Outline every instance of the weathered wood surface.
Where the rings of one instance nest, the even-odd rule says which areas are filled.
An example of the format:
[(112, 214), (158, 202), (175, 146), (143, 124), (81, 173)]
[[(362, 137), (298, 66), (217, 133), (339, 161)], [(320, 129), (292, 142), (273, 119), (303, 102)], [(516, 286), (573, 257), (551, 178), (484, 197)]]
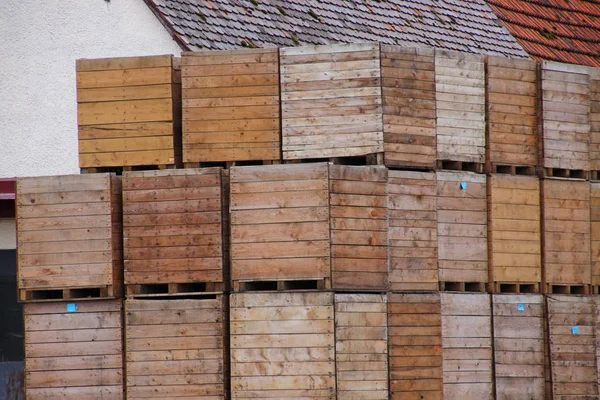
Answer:
[(597, 288), (600, 287), (600, 182), (592, 182), (590, 185), (590, 216), (591, 226), (590, 233), (591, 247), (590, 251), (591, 257), (591, 284)]
[(485, 95), (484, 56), (475, 54), (468, 54), (436, 49), (435, 54), (436, 109), (437, 123), (437, 159), (481, 163), (485, 163)]
[(490, 282), (497, 283), (523, 283), (536, 284), (539, 290), (542, 278), (540, 216), (540, 186), (539, 179), (534, 176), (526, 176), (493, 174), (488, 177), (489, 192), (488, 205), (488, 225)]
[(589, 92), (590, 100), (590, 141), (589, 146), (590, 168), (592, 171), (596, 171), (596, 175), (593, 179), (600, 179), (597, 172), (600, 171), (600, 68), (589, 68), (590, 78)]
[(487, 67), (486, 82), (489, 161), (494, 165), (512, 165), (536, 167), (538, 162), (537, 133), (537, 63), (532, 60), (512, 59), (496, 56), (487, 56)]
[(223, 282), (222, 222), (223, 218), (222, 185), (222, 168), (217, 168), (127, 172), (123, 176), (123, 217), (125, 272), (125, 284), (158, 284), (204, 282)]
[(434, 173), (406, 171), (389, 171), (388, 186), (389, 228), (388, 235), (389, 257), (389, 289), (394, 291), (413, 290), (438, 290), (437, 236), (436, 187), (436, 177)]
[(100, 300), (71, 303), (62, 302), (27, 304), (23, 306), (24, 315), (25, 377), (25, 395), (28, 400), (51, 399), (93, 400), (97, 399), (118, 400), (123, 399), (122, 316), (122, 300)]
[(488, 279), (487, 222), (487, 209), (486, 176), (468, 172), (438, 172), (436, 176), (437, 182), (437, 224), (439, 280), (443, 282), (477, 282), (486, 283)]
[(543, 295), (504, 295), (497, 294), (492, 295), (493, 313), (494, 361), (496, 399), (500, 400), (535, 399), (545, 399), (544, 348), (545, 301)]
[(598, 377), (596, 359), (596, 315), (594, 298), (587, 296), (575, 296), (547, 295), (547, 302), (550, 352), (553, 392), (553, 399), (598, 399)]
[(345, 294), (335, 293), (336, 370), (338, 398), (377, 399), (388, 400), (388, 357), (387, 298), (385, 294)]
[(183, 136), (183, 162), (257, 160), (280, 160), (280, 111), (279, 88), (279, 58), (277, 49), (245, 49), (239, 50), (193, 52), (183, 52), (182, 59)]
[(336, 399), (335, 362), (334, 299), (333, 293), (295, 292), (297, 293), (236, 293), (231, 295), (231, 386), (233, 399), (258, 398), (297, 399), (301, 398), (322, 399)]
[(187, 398), (212, 400), (228, 398), (227, 387), (229, 359), (227, 329), (227, 298), (223, 295), (216, 295), (215, 298), (152, 300), (129, 299), (125, 301), (126, 385), (127, 399), (148, 398), (159, 398), (164, 399)]
[(444, 400), (476, 400), (493, 399), (492, 330), (490, 295), (486, 294), (459, 294), (441, 293), (443, 373), (444, 391)]
[(321, 46), (294, 47), (280, 49), (280, 69), (282, 124), (282, 150), (284, 160), (356, 156), (383, 152), (383, 123), (382, 118), (380, 52), (379, 43), (356, 43)]
[(231, 252), (232, 267), (231, 272), (233, 281), (249, 281), (330, 279), (330, 232), (328, 170), (328, 164), (323, 163), (315, 164), (298, 164), (234, 167), (230, 168)]
[(555, 168), (587, 171), (590, 167), (589, 156), (590, 128), (590, 80), (588, 67), (547, 61), (541, 61), (541, 68), (542, 110), (543, 126), (543, 166), (547, 168)]
[(176, 164), (181, 162), (181, 91), (180, 60), (170, 55), (159, 56), (99, 59), (77, 59), (77, 90), (79, 137), (79, 159), (81, 168), (96, 167)]
[(409, 48), (397, 46), (381, 45), (381, 61), (385, 162), (385, 166), (402, 167), (435, 168), (436, 158), (436, 118), (434, 49), (424, 48)]
[(329, 165), (331, 243), (332, 286), (336, 289), (374, 289), (383, 290), (387, 288), (388, 275), (387, 250), (388, 209), (387, 204), (387, 169), (383, 167)]
[(559, 284), (570, 285), (589, 285), (591, 281), (591, 260), (590, 209), (590, 182), (553, 179), (545, 179), (541, 181), (542, 193), (543, 223), (544, 284), (549, 285)]
[(103, 297), (119, 297), (122, 291), (123, 271), (122, 251), (121, 178), (112, 174), (92, 174), (43, 177), (19, 178), (16, 185), (17, 236), (18, 248), (18, 276), (19, 300), (24, 301), (33, 299), (28, 292), (38, 290), (89, 288), (103, 288)]
[(389, 364), (391, 398), (395, 400), (415, 400), (419, 399), (434, 400), (443, 400), (442, 363), (442, 339), (440, 293), (431, 293), (388, 293)]

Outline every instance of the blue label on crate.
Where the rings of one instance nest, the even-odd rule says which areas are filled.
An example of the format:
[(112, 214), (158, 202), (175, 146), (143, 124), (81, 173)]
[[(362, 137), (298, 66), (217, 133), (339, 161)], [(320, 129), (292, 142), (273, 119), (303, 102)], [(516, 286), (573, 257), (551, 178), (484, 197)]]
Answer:
[(461, 190), (466, 190), (467, 188), (467, 183), (465, 182), (461, 182), (460, 185)]
[(571, 330), (574, 335), (579, 333), (579, 327), (577, 326), (572, 326)]
[(75, 303), (67, 303), (66, 308), (68, 313), (69, 312), (75, 312), (77, 309), (77, 307)]
[(517, 310), (520, 311), (524, 311), (524, 307), (523, 304), (518, 304), (517, 306)]

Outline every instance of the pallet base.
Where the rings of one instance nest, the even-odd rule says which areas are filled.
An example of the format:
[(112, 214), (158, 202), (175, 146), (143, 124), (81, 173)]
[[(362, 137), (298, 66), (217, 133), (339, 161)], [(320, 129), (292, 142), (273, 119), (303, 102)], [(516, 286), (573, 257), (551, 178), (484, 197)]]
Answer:
[(494, 282), (489, 284), (490, 288), (489, 289), (490, 292), (500, 294), (506, 293), (523, 294), (539, 294), (540, 292), (541, 286), (539, 282), (534, 283), (514, 282)]
[(192, 282), (190, 283), (151, 284), (142, 284), (126, 285), (126, 293), (127, 297), (144, 297), (167, 296), (175, 296), (196, 294), (219, 293), (223, 292), (225, 290), (225, 286), (223, 282)]
[(543, 173), (545, 177), (557, 177), (564, 178), (581, 179), (585, 180), (588, 179), (589, 173), (588, 171), (571, 169), (551, 168), (543, 168)]
[(238, 292), (265, 291), (294, 291), (317, 290), (322, 290), (331, 289), (331, 283), (329, 278), (323, 278), (319, 279), (297, 280), (276, 280), (254, 281), (233, 281), (233, 291)]
[(469, 292), (486, 293), (486, 283), (480, 282), (439, 282), (439, 291), (462, 292)]
[(502, 164), (498, 164), (492, 163), (490, 166), (490, 173), (501, 174), (517, 175), (536, 176), (536, 167), (532, 166), (512, 165)]
[(591, 285), (583, 284), (579, 285), (563, 284), (558, 284), (546, 283), (546, 294), (562, 294), (585, 295), (590, 295), (592, 289)]
[(184, 162), (184, 168), (202, 168), (221, 167), (227, 169), (237, 166), (246, 166), (269, 165), (276, 165), (281, 164), (281, 160), (247, 160), (243, 161), (226, 161), (218, 162), (220, 161), (212, 162)]
[(150, 165), (128, 166), (101, 167), (96, 167), (80, 168), (81, 174), (104, 173), (108, 173), (112, 172), (119, 175), (123, 172), (137, 171), (156, 170), (176, 169), (178, 166), (175, 164), (159, 164), (157, 165)]
[(384, 153), (383, 152), (379, 153), (375, 153), (362, 156), (336, 157), (325, 158), (303, 159), (292, 159), (284, 160), (283, 163), (288, 164), (317, 163), (315, 162), (328, 162), (337, 165), (362, 166), (380, 165), (384, 165)]
[(480, 173), (484, 173), (485, 169), (483, 163), (471, 162), (460, 161), (446, 160), (437, 160), (437, 170), (447, 170), (460, 171)]
[(19, 301), (24, 302), (39, 302), (63, 300), (87, 300), (114, 299), (120, 297), (120, 293), (116, 293), (112, 286), (104, 286), (100, 287), (72, 288), (61, 288), (36, 290), (22, 289), (19, 290)]
[(600, 170), (589, 171), (589, 179), (593, 181), (600, 181)]

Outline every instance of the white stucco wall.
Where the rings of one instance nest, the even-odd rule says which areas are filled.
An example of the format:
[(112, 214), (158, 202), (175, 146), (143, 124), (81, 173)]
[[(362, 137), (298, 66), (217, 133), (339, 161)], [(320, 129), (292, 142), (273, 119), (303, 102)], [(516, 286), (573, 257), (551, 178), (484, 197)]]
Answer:
[(0, 218), (0, 250), (12, 249), (16, 249), (16, 233), (15, 218)]
[(119, 57), (164, 54), (180, 54), (181, 49), (142, 0), (30, 0), (1, 0), (0, 5), (0, 177), (51, 175), (78, 173), (77, 113), (76, 94), (75, 59), (82, 58)]

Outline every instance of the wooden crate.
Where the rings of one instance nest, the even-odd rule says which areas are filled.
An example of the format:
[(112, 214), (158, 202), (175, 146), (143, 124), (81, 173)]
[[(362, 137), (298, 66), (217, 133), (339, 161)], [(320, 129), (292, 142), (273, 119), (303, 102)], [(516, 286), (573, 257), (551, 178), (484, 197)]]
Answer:
[(391, 398), (395, 400), (443, 400), (442, 364), (441, 307), (439, 293), (432, 292), (428, 293), (411, 294), (405, 293), (388, 293), (389, 365)]
[(596, 363), (596, 316), (594, 298), (587, 296), (548, 295), (547, 300), (549, 329), (551, 369), (552, 373), (553, 399), (598, 399), (598, 377)]
[(385, 165), (391, 167), (436, 168), (436, 124), (435, 73), (434, 50), (430, 48), (409, 48), (397, 46), (381, 45), (381, 65), (382, 83)]
[(217, 168), (127, 172), (123, 176), (123, 214), (125, 281), (128, 294), (142, 294), (148, 291), (171, 293), (197, 291), (223, 291), (224, 285), (222, 239), (222, 219), (223, 213), (222, 190), (222, 168)]
[(122, 300), (100, 300), (73, 303), (61, 302), (27, 304), (23, 306), (24, 316), (25, 376), (25, 395), (28, 400), (47, 399), (57, 399), (90, 400), (103, 399), (112, 400), (123, 399), (123, 375)]
[(351, 166), (329, 165), (331, 236), (332, 287), (336, 289), (368, 289), (383, 290), (387, 288), (387, 225), (387, 169), (382, 166)]
[(545, 179), (541, 181), (543, 214), (542, 215), (544, 283), (547, 293), (580, 294), (587, 294), (591, 283), (590, 182), (562, 179)]
[(179, 299), (175, 297), (170, 299), (126, 299), (125, 304), (126, 381), (127, 399), (148, 398), (172, 399), (179, 398), (210, 399), (227, 399), (229, 359), (227, 329), (228, 318), (227, 309), (227, 299), (225, 295), (206, 296), (197, 298)]
[(122, 292), (123, 270), (122, 255), (121, 178), (112, 174), (93, 174), (21, 178), (17, 179), (16, 205), (17, 209), (18, 271), (19, 301), (29, 301), (50, 299), (99, 298), (119, 298)]
[(591, 234), (590, 238), (591, 244), (590, 248), (591, 260), (591, 283), (594, 289), (594, 294), (599, 294), (600, 284), (600, 182), (592, 182), (590, 185), (590, 214), (591, 228), (590, 230)]
[[(512, 59), (496, 56), (488, 56), (486, 80), (487, 94), (488, 146), (489, 150), (488, 161), (491, 165), (488, 170), (494, 172), (505, 172), (534, 174), (538, 163), (537, 132), (537, 64), (534, 60)], [(522, 167), (516, 171), (511, 170), (511, 166)]]
[(385, 294), (344, 294), (336, 293), (335, 298), (336, 371), (338, 398), (375, 399), (388, 399), (388, 342), (387, 319), (387, 298)]
[(589, 90), (590, 80), (588, 67), (547, 61), (541, 61), (541, 75), (543, 131), (543, 167), (558, 170), (548, 174), (552, 176), (561, 176), (559, 170), (573, 170), (588, 171), (590, 167), (589, 158), (590, 126), (590, 95)]
[(497, 174), (491, 174), (488, 178), (488, 234), (490, 282), (494, 292), (533, 293), (539, 293), (542, 279), (540, 219), (540, 186), (539, 179), (534, 176), (524, 176)]
[(79, 139), (79, 159), (81, 168), (98, 167), (166, 165), (181, 164), (181, 87), (180, 60), (170, 55), (157, 56), (97, 59), (81, 59), (76, 62)]
[(333, 293), (297, 292), (295, 293), (236, 293), (231, 295), (231, 377), (232, 399), (257, 398), (297, 399), (301, 398), (336, 399), (334, 317), (334, 300)]
[(323, 163), (315, 164), (299, 164), (234, 167), (230, 168), (231, 252), (232, 267), (231, 271), (234, 290), (244, 290), (247, 282), (280, 281), (282, 285), (292, 284), (299, 280), (303, 281), (310, 280), (318, 283), (320, 287), (330, 287), (329, 191), (328, 186), (328, 164)]
[(591, 179), (600, 180), (600, 68), (589, 68), (590, 78), (589, 92), (590, 98), (590, 141), (589, 146), (590, 168), (592, 171)]
[(359, 156), (383, 152), (383, 129), (381, 95), (380, 62), (380, 51), (378, 43), (356, 43), (321, 46), (312, 46), (285, 48), (280, 49), (280, 69), (282, 113), (282, 142), (283, 160), (338, 157)]
[(492, 331), (490, 295), (486, 294), (461, 294), (441, 293), (442, 330), (443, 375), (444, 400), (476, 400), (493, 399), (493, 368)]
[[(486, 176), (467, 172), (438, 172), (436, 176), (437, 180), (437, 205), (438, 255), (439, 277), (440, 282), (455, 283), (460, 283), (460, 287), (452, 288), (447, 285), (441, 289), (450, 289), (484, 291), (483, 285), (488, 282), (487, 223)], [(462, 288), (462, 283), (467, 283), (469, 287)]]
[(389, 289), (394, 291), (415, 290), (438, 290), (437, 234), (436, 191), (436, 177), (434, 173), (406, 171), (394, 171), (390, 170), (388, 180), (389, 229), (388, 234), (389, 256)]
[(212, 161), (269, 160), (280, 160), (280, 127), (279, 72), (278, 49), (244, 49), (238, 50), (191, 52), (184, 52), (182, 56), (183, 138), (183, 163)]
[(457, 161), (473, 163), (485, 163), (485, 92), (484, 55), (460, 53), (439, 49), (435, 49), (436, 110), (437, 122), (437, 159), (441, 161)]
[(494, 360), (496, 399), (500, 400), (517, 399), (545, 399), (544, 348), (545, 301), (542, 295), (514, 295), (496, 294), (492, 296), (493, 316)]

